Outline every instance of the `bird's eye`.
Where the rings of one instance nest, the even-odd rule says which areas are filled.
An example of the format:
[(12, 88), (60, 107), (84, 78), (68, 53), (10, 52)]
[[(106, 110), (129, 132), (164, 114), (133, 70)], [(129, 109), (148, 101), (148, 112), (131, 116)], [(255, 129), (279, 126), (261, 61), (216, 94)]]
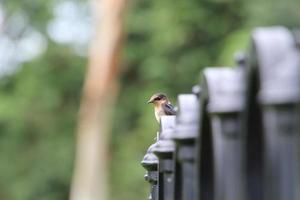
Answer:
[(161, 100), (161, 97), (156, 97), (155, 100)]

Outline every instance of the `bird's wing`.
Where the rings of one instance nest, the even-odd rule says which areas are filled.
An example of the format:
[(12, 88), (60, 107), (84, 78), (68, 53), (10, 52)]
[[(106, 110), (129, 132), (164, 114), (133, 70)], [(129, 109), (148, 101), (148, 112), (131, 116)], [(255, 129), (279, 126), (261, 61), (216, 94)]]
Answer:
[(162, 105), (165, 113), (167, 115), (176, 115), (176, 112), (173, 106), (174, 105), (167, 103), (169, 104), (166, 104)]

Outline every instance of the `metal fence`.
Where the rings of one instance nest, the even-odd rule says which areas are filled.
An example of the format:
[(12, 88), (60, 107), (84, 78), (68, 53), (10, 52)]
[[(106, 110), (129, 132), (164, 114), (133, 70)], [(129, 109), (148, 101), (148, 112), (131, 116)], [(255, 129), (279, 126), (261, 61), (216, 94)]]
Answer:
[(150, 146), (141, 164), (146, 170), (145, 178), (149, 183), (151, 190), (148, 199), (159, 200), (300, 200), (300, 36), (299, 31), (292, 31), (282, 27), (256, 28), (252, 34), (250, 49), (247, 54), (239, 54), (236, 59), (238, 67), (208, 67), (202, 72), (200, 84), (195, 87), (192, 94), (178, 94), (178, 116), (165, 116), (161, 118), (158, 141)]

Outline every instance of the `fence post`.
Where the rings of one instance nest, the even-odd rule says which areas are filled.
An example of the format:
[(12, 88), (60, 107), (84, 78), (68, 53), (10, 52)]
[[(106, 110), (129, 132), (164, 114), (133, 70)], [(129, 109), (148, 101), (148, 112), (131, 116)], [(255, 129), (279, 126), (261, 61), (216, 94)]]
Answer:
[(176, 116), (162, 116), (160, 120), (160, 132), (159, 139), (155, 145), (153, 149), (153, 153), (158, 156), (159, 162), (158, 168), (159, 174), (159, 200), (174, 200), (174, 194), (175, 190), (174, 189), (175, 185), (174, 184), (174, 173), (175, 165), (174, 156), (175, 146), (175, 142), (171, 138), (174, 133), (175, 123)]
[(175, 133), (173, 138), (176, 142), (177, 147), (176, 152), (176, 159), (178, 159), (177, 171), (178, 175), (176, 178), (176, 193), (176, 199), (185, 200), (191, 200), (198, 199), (197, 195), (198, 191), (196, 187), (197, 179), (197, 170), (195, 166), (195, 155), (196, 157), (195, 143), (198, 133), (198, 123), (199, 115), (198, 117), (199, 110), (198, 112), (199, 105), (197, 96), (193, 94), (182, 94), (178, 96), (178, 105), (179, 111), (176, 120), (176, 126)]
[(270, 200), (300, 200), (300, 119), (300, 54), (296, 44), (295, 39), (290, 31), (283, 27), (271, 27), (269, 28), (259, 28), (254, 31), (252, 36), (253, 40), (253, 48), (252, 52), (256, 62), (251, 67), (257, 70), (259, 85), (258, 92), (258, 98), (261, 105), (263, 120), (263, 124), (265, 144), (265, 194), (265, 199)]
[(244, 107), (244, 84), (243, 80), (244, 76), (243, 68), (207, 68), (204, 72), (204, 83), (207, 99), (207, 106), (206, 108), (210, 118), (212, 138), (214, 163), (214, 200), (246, 200), (246, 178), (245, 159), (246, 155), (245, 150), (245, 141), (244, 132), (241, 131), (241, 117), (240, 115)]
[(157, 157), (153, 154), (153, 149), (155, 145), (156, 144), (152, 144), (148, 149), (146, 154), (143, 159), (141, 163), (142, 165), (147, 171), (144, 177), (146, 178), (144, 179), (150, 183), (150, 194), (148, 199), (151, 200), (158, 200), (158, 161)]

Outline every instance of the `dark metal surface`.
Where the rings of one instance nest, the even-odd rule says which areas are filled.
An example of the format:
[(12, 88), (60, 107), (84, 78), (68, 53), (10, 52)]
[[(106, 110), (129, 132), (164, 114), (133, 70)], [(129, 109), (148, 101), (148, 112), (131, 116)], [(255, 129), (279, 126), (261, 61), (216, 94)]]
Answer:
[(172, 135), (174, 134), (175, 125), (175, 121), (176, 117), (174, 116), (162, 116), (160, 120), (160, 130), (159, 139), (153, 149), (153, 153), (156, 154), (159, 159), (159, 164), (158, 168), (159, 174), (159, 200), (174, 200), (175, 182), (174, 176), (175, 164), (174, 157), (175, 147), (175, 143), (172, 139)]
[(197, 171), (195, 163), (196, 153), (195, 145), (195, 141), (198, 135), (199, 105), (197, 96), (193, 94), (182, 94), (178, 96), (178, 105), (179, 111), (176, 120), (176, 126), (175, 133), (173, 138), (176, 142), (177, 147), (176, 150), (176, 158), (178, 161), (176, 167), (176, 186), (175, 190), (177, 190), (176, 199), (180, 200), (184, 200), (186, 199), (191, 200), (198, 199), (197, 180)]
[(244, 100), (243, 102), (244, 95), (244, 91), (242, 87), (244, 77), (243, 70), (239, 68), (233, 70), (230, 68), (223, 68), (218, 67), (214, 68), (208, 68), (203, 71), (206, 80), (205, 85), (206, 83), (207, 92), (209, 92), (207, 95), (209, 99), (207, 106), (207, 111), (211, 113), (217, 112), (218, 113), (226, 113), (243, 109), (244, 105)]
[(146, 154), (143, 159), (141, 163), (142, 165), (147, 171), (144, 177), (146, 178), (144, 179), (150, 183), (150, 194), (148, 199), (151, 200), (158, 200), (158, 159), (153, 153), (153, 149), (155, 145), (156, 144), (152, 144), (148, 149)]
[(252, 36), (256, 55), (252, 55), (257, 58), (257, 64), (260, 82), (259, 98), (262, 104), (273, 104), (292, 103), (290, 102), (298, 103), (300, 99), (300, 92), (299, 87), (300, 83), (299, 76), (300, 72), (299, 63), (300, 58), (298, 49), (297, 49), (293, 35), (289, 30), (283, 27), (273, 27), (269, 28), (261, 28), (255, 29)]
[(240, 114), (244, 108), (244, 78), (244, 72), (242, 68), (209, 68), (204, 71), (205, 84), (207, 87), (202, 89), (207, 91), (207, 110), (210, 116), (210, 122), (211, 122), (214, 159), (214, 174), (215, 182), (214, 190), (215, 200), (242, 200), (246, 199), (246, 180), (245, 157), (245, 139), (244, 134), (241, 130), (240, 123), (241, 119)]
[(299, 133), (300, 129), (300, 111), (299, 107), (300, 99), (300, 56), (296, 41), (293, 34), (287, 29), (283, 27), (272, 27), (270, 28), (262, 28), (256, 29), (253, 33), (253, 45), (255, 49), (255, 56), (257, 61), (257, 65), (251, 67), (257, 67), (258, 75), (260, 85), (258, 92), (259, 101), (262, 106), (262, 110), (265, 145), (265, 199), (280, 200), (293, 200), (300, 199), (300, 170), (300, 137)]

